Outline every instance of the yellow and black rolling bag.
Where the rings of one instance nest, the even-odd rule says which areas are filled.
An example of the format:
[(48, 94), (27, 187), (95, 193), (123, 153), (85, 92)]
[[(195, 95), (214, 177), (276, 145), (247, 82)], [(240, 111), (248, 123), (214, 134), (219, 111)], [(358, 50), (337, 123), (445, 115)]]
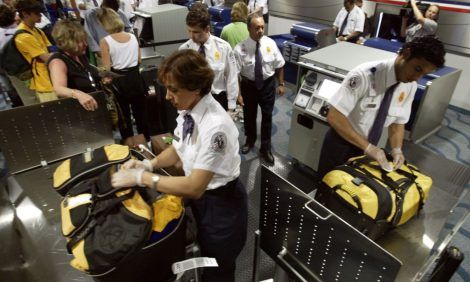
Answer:
[(413, 165), (405, 163), (400, 169), (390, 172), (383, 171), (378, 164), (365, 156), (350, 159), (346, 164), (337, 167), (325, 175), (315, 197), (319, 202), (352, 225), (371, 239), (376, 239), (383, 235), (390, 229), (403, 224), (418, 214), (427, 198), (432, 184), (432, 179), (422, 173)]

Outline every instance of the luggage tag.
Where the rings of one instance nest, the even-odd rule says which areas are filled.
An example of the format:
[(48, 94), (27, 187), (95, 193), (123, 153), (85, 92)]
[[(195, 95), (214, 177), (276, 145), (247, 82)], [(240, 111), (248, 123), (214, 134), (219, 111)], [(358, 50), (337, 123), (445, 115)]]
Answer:
[(176, 280), (177, 281), (182, 277), (185, 271), (190, 270), (197, 268), (204, 267), (218, 267), (218, 264), (215, 258), (205, 257), (196, 257), (198, 258), (193, 258), (178, 262), (173, 263), (171, 269), (172, 267), (172, 272), (177, 275)]

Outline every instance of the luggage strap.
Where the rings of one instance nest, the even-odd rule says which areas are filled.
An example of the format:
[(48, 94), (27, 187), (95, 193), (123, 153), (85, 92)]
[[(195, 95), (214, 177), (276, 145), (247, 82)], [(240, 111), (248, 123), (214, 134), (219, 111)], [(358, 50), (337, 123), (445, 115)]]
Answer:
[[(404, 186), (400, 185), (396, 186), (396, 181), (392, 180), (388, 175), (389, 174), (378, 165), (374, 165), (370, 159), (365, 157), (357, 159), (347, 163), (362, 171), (364, 171), (372, 176), (372, 177), (377, 178), (366, 170), (357, 165), (357, 163), (363, 164), (382, 172), (381, 175), (383, 180), (385, 184), (390, 185), (397, 194), (399, 190), (407, 191), (410, 186), (414, 183), (416, 186), (419, 194), (418, 215), (420, 211), (424, 205), (424, 192), (420, 184), (416, 181), (417, 177), (414, 173), (414, 171), (419, 171), (415, 166), (410, 165), (405, 161), (403, 165), (408, 168), (410, 172), (404, 170), (400, 168), (395, 171), (399, 174), (407, 178), (410, 181)], [(387, 159), (391, 159), (391, 155), (386, 152)]]
[[(135, 192), (141, 188), (139, 187), (125, 187), (117, 189), (112, 189), (106, 193), (100, 194), (96, 194), (96, 187), (92, 187), (92, 203), (87, 210), (89, 211), (87, 216), (83, 223), (69, 236), (70, 240), (66, 245), (68, 253), (72, 254), (72, 248), (78, 243), (86, 237), (98, 224), (102, 223), (108, 214), (118, 205), (124, 201), (129, 199), (133, 197)], [(96, 208), (96, 204), (101, 201), (106, 200), (109, 196), (121, 191), (129, 190), (130, 188), (132, 191), (124, 195), (115, 197), (114, 199), (109, 199), (109, 201), (106, 205)]]
[(361, 213), (363, 213), (363, 209), (362, 205), (358, 196), (353, 194), (353, 195), (347, 190), (343, 188), (341, 184), (339, 184), (335, 186), (334, 185), (333, 189), (336, 193), (337, 190), (341, 190), (345, 192), (349, 195), (350, 195), (352, 199), (353, 199)]
[(362, 181), (364, 183), (371, 189), (376, 193), (378, 200), (379, 205), (378, 206), (378, 210), (376, 220), (387, 219), (392, 211), (392, 199), (388, 189), (376, 181), (377, 178), (367, 171), (359, 167), (358, 170), (354, 167), (347, 165), (343, 165), (336, 168), (337, 169), (344, 171), (349, 174), (355, 177), (359, 177)]

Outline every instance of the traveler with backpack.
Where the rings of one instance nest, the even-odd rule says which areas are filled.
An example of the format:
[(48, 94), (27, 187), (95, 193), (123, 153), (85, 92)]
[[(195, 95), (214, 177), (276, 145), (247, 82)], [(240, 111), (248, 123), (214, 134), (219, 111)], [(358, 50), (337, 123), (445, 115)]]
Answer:
[[(210, 93), (214, 74), (206, 59), (195, 50), (185, 49), (174, 53), (163, 62), (159, 70), (158, 78), (167, 88), (166, 99), (172, 103), (180, 113), (175, 131), (175, 137), (171, 145), (152, 160), (139, 161), (131, 160), (124, 164), (122, 169), (112, 176), (112, 185), (117, 188), (138, 186), (149, 187), (163, 193), (171, 194), (188, 198), (197, 226), (197, 240), (200, 246), (202, 256), (213, 257), (217, 260), (218, 267), (204, 268), (203, 281), (220, 281), (229, 282), (235, 280), (235, 262), (246, 241), (247, 223), (247, 194), (244, 186), (238, 178), (240, 173), (240, 161), (238, 137), (238, 129), (229, 115)], [(151, 173), (156, 168), (162, 168), (171, 166), (182, 160), (185, 176), (166, 177)]]
[[(0, 5), (0, 49), (2, 53), (1, 64), (1, 71), (4, 76), (7, 76), (11, 84), (18, 94), (19, 98), (15, 95), (13, 95), (17, 97), (9, 97), (12, 101), (12, 106), (30, 105), (37, 104), (38, 102), (34, 91), (29, 89), (24, 81), (22, 81), (15, 76), (9, 74), (4, 68), (4, 64), (9, 62), (4, 62), (3, 57), (8, 56), (12, 57), (11, 54), (3, 54), (7, 47), (7, 45), (13, 43), (12, 39), (17, 31), (16, 13), (14, 9), (6, 5)], [(23, 57), (16, 48), (15, 48), (16, 55)], [(9, 91), (10, 93), (14, 93), (14, 91)], [(12, 60), (15, 58), (11, 58)]]
[(46, 63), (51, 55), (48, 50), (51, 44), (42, 30), (35, 27), (35, 24), (41, 22), (41, 13), (44, 9), (42, 4), (38, 1), (34, 0), (18, 0), (15, 6), (22, 21), (19, 25), (18, 30), (22, 30), (23, 32), (15, 36), (14, 42), (18, 50), (29, 63), (32, 71), (32, 79), (31, 77), (29, 88), (35, 91), (39, 102), (44, 102), (58, 99), (57, 96), (53, 90), (52, 84), (49, 78), (49, 74), (46, 65)]

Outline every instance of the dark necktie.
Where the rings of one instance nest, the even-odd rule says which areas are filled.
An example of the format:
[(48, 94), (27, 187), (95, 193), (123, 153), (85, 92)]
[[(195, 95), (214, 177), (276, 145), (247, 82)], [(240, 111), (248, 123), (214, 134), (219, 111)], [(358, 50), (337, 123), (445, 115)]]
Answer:
[(373, 124), (368, 136), (368, 140), (372, 145), (377, 145), (382, 133), (387, 115), (389, 110), (394, 91), (398, 84), (398, 82), (387, 88), (384, 97), (381, 103)]
[(97, 0), (92, 0), (95, 7), (99, 7)]
[(201, 43), (199, 48), (198, 51), (204, 58), (206, 57), (204, 45), (205, 44)]
[(263, 81), (262, 62), (262, 58), (260, 50), (260, 43), (258, 42), (256, 43), (255, 60), (255, 85), (258, 90), (261, 90), (263, 86)]
[(350, 12), (348, 12), (345, 18), (342, 23), (341, 27), (337, 36), (342, 36), (345, 29), (347, 25), (348, 19)]
[(194, 128), (194, 121), (190, 114), (186, 114), (184, 117), (183, 130), (183, 139), (184, 141), (186, 137), (189, 133), (189, 136), (191, 136)]
[(216, 5), (214, 4), (214, 0), (209, 1), (211, 2), (211, 6), (212, 6)]

